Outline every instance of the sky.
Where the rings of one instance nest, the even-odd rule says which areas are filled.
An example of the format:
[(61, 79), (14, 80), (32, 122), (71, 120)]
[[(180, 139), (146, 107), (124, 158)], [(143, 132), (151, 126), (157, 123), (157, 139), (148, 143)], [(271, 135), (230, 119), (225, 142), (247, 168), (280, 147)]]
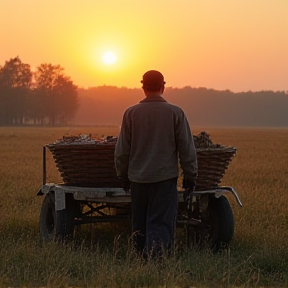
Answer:
[[(64, 72), (78, 87), (85, 88), (106, 85), (133, 88), (140, 88), (142, 75), (148, 70), (158, 70), (162, 72), (168, 87), (181, 88), (187, 86), (223, 90), (229, 89), (234, 92), (267, 90), (288, 91), (288, 0), (283, 0), (0, 0), (0, 67), (12, 58), (19, 56), (22, 62), (31, 65), (32, 70), (44, 62), (65, 68)], [(108, 65), (103, 62), (102, 57), (106, 51), (112, 51), (117, 59), (116, 63)]]

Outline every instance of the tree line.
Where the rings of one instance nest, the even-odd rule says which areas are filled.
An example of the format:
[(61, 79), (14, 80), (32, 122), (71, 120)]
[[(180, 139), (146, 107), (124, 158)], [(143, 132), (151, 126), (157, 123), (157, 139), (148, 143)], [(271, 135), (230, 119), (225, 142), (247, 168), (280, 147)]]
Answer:
[(0, 66), (0, 125), (4, 126), (13, 125), (52, 125), (50, 126), (67, 124), (74, 117), (78, 107), (78, 88), (69, 77), (64, 74), (64, 69), (59, 65), (54, 65), (45, 63), (41, 64), (32, 72), (30, 65), (22, 62), (18, 56), (5, 62), (4, 67)]
[[(233, 92), (229, 90), (220, 90), (210, 89), (203, 87), (192, 87), (188, 86), (182, 88), (166, 87), (163, 96), (170, 103), (180, 106), (184, 111), (192, 127), (197, 126), (211, 127), (216, 126), (221, 127), (225, 126), (260, 127), (288, 127), (288, 91), (273, 91), (269, 90), (257, 91)], [(128, 107), (138, 103), (145, 97), (141, 88), (137, 88), (131, 89), (123, 87), (120, 88), (111, 86), (101, 86), (87, 89), (79, 88), (79, 109), (76, 114), (74, 120), (74, 124), (81, 125), (120, 125), (124, 111)]]
[[(145, 97), (141, 87), (132, 89), (124, 87), (105, 86), (92, 87), (88, 89), (78, 88), (69, 77), (64, 74), (64, 69), (58, 65), (41, 64), (32, 72), (29, 64), (22, 63), (18, 56), (5, 62), (4, 66), (0, 68), (0, 126), (21, 125), (120, 125), (123, 113), (126, 108), (135, 104)], [(235, 93), (229, 90), (218, 90), (201, 87), (195, 88), (189, 86), (181, 88), (166, 87), (163, 97), (171, 103), (180, 106), (185, 112), (191, 125), (208, 126), (254, 126), (277, 127), (288, 127), (288, 91), (251, 91)]]

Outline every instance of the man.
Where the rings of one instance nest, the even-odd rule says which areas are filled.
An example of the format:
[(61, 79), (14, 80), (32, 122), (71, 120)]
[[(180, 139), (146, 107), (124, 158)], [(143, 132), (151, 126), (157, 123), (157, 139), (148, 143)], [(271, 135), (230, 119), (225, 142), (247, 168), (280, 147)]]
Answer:
[(182, 109), (169, 103), (162, 97), (165, 83), (163, 75), (159, 71), (151, 70), (143, 74), (142, 88), (146, 97), (140, 103), (129, 108), (125, 111), (122, 122), (121, 131), (115, 149), (115, 163), (117, 175), (123, 182), (126, 188), (130, 183), (132, 218), (133, 242), (137, 252), (148, 256), (161, 255), (163, 251), (171, 248), (173, 244), (178, 206), (177, 180), (178, 176), (178, 155), (180, 160), (180, 164), (184, 174), (186, 187), (194, 190), (197, 173), (197, 157), (192, 134), (186, 117)]

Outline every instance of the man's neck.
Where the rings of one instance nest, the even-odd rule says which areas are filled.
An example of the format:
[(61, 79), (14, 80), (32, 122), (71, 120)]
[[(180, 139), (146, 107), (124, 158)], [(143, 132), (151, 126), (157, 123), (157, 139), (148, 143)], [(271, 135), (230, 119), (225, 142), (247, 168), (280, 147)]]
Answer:
[(145, 93), (145, 94), (147, 98), (152, 97), (162, 97), (162, 93), (160, 92), (154, 92), (148, 91), (146, 92)]

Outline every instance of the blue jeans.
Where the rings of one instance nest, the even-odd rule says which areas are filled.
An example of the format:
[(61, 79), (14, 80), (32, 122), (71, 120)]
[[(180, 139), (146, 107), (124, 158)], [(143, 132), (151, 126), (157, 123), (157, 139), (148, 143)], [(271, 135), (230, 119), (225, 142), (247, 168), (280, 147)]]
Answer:
[(168, 252), (173, 245), (176, 225), (178, 205), (177, 178), (173, 178), (164, 181), (153, 183), (139, 183), (131, 182), (131, 197), (132, 219), (133, 244), (137, 252), (142, 255), (154, 256), (161, 255), (166, 249)]

